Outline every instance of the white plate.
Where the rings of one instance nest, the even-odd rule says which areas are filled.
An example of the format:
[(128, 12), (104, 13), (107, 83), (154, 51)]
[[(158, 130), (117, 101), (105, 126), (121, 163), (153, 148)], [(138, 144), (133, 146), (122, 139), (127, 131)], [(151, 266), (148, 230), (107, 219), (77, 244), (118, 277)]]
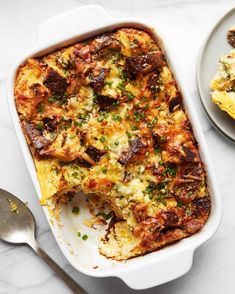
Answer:
[(222, 17), (212, 30), (202, 47), (199, 57), (198, 65), (197, 70), (197, 76), (198, 88), (202, 103), (207, 114), (209, 118), (218, 131), (231, 140), (235, 143), (235, 120), (230, 117), (227, 113), (223, 111), (216, 105), (211, 101), (210, 92), (210, 82), (213, 78), (218, 70), (219, 58), (222, 54), (228, 53), (232, 48), (227, 41), (227, 32), (230, 27), (235, 24), (235, 7)]
[[(71, 214), (71, 208), (73, 204), (64, 207), (61, 220), (64, 225), (62, 228), (54, 221), (52, 225), (46, 207), (44, 209), (53, 233), (62, 251), (70, 263), (78, 270), (86, 274), (96, 277), (100, 277), (115, 276), (120, 278), (130, 287), (136, 289), (144, 289), (158, 285), (176, 278), (184, 274), (191, 268), (194, 250), (212, 236), (218, 227), (221, 214), (221, 203), (215, 174), (213, 169), (203, 133), (193, 107), (190, 96), (186, 89), (177, 65), (168, 45), (164, 41), (164, 46), (163, 50), (166, 49), (166, 56), (183, 95), (185, 107), (190, 119), (195, 135), (199, 144), (202, 158), (205, 164), (208, 175), (208, 183), (212, 200), (212, 210), (209, 218), (202, 230), (190, 237), (165, 248), (159, 251), (155, 252), (123, 262), (117, 262), (106, 258), (98, 253), (98, 247), (99, 237), (102, 232), (85, 227), (82, 222), (88, 213), (84, 203), (81, 215), (77, 217)], [(43, 24), (39, 31), (39, 39), (38, 44), (34, 50), (25, 54), (13, 67), (8, 80), (8, 90), (9, 108), (18, 139), (30, 174), (39, 198), (41, 198), (41, 193), (34, 164), (24, 136), (19, 123), (19, 118), (16, 109), (14, 99), (14, 84), (18, 66), (24, 62), (28, 57), (46, 53), (69, 44), (85, 39), (103, 32), (107, 32), (119, 27), (132, 27), (144, 29), (152, 34), (156, 39), (160, 40), (159, 35), (155, 29), (150, 29), (150, 25), (138, 20), (128, 19), (117, 19), (111, 18), (100, 6), (92, 5), (76, 9), (70, 11), (53, 18)], [(85, 233), (89, 236), (88, 240), (84, 241), (77, 237), (76, 232), (78, 231)]]

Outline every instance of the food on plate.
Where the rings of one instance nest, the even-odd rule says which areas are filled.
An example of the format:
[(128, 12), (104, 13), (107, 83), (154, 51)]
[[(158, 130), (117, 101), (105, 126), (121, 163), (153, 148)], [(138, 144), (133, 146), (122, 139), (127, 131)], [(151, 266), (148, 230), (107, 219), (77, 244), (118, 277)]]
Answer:
[[(222, 55), (219, 59), (219, 67), (217, 72), (215, 76), (212, 80), (210, 86), (212, 90), (211, 96), (214, 103), (220, 107), (220, 109), (226, 112), (235, 120), (235, 49), (233, 49), (227, 54)], [(235, 47), (235, 27), (231, 27), (227, 34), (227, 39), (229, 44)]]
[[(21, 124), (35, 163), (42, 194), (41, 204), (48, 206), (50, 210), (62, 203), (66, 204), (78, 191), (83, 191), (96, 211), (96, 215), (108, 224), (107, 232), (100, 242), (99, 253), (117, 260), (124, 260), (150, 252), (193, 234), (202, 228), (210, 213), (211, 203), (206, 182), (206, 176), (204, 168), (188, 117), (184, 110), (181, 93), (163, 53), (155, 40), (145, 31), (129, 28), (120, 28), (113, 32), (100, 35), (93, 38), (59, 50), (45, 56), (30, 58), (19, 68), (15, 83), (15, 100)], [(102, 211), (105, 206), (110, 207), (108, 212)]]
[(227, 40), (229, 44), (233, 47), (235, 47), (235, 26), (232, 26), (227, 33)]

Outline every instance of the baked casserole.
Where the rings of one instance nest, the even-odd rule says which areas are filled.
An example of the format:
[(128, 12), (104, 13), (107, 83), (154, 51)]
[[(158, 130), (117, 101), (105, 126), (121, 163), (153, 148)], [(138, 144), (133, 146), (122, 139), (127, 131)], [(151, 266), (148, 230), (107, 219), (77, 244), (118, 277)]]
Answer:
[[(45, 56), (29, 58), (19, 69), (15, 84), (15, 100), (22, 127), (33, 157), (42, 194), (41, 204), (48, 206), (50, 210), (61, 203), (65, 204), (79, 191), (85, 192), (88, 200), (99, 212), (95, 214), (105, 222), (109, 217), (107, 233), (100, 242), (100, 253), (115, 260), (124, 260), (156, 250), (176, 241), (191, 235), (201, 229), (209, 216), (211, 203), (206, 182), (206, 176), (189, 120), (183, 106), (182, 97), (170, 68), (158, 44), (148, 33), (141, 30), (129, 28), (121, 28), (109, 33), (100, 35), (93, 38), (59, 50)], [(105, 206), (109, 206), (109, 213), (104, 212)]]

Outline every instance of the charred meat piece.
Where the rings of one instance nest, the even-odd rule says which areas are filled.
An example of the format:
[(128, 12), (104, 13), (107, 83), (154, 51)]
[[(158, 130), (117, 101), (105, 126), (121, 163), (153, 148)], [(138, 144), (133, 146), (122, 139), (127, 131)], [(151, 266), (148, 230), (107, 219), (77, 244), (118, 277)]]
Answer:
[(92, 146), (88, 146), (90, 147), (87, 147), (86, 151), (85, 151), (90, 157), (91, 158), (96, 162), (100, 162), (99, 161), (101, 158), (105, 153), (105, 152), (98, 149)]
[(90, 52), (95, 53), (101, 53), (102, 50), (106, 49), (115, 50), (119, 50), (121, 47), (120, 41), (119, 43), (118, 40), (113, 37), (109, 35), (105, 35), (105, 34), (95, 38), (90, 44)]
[(61, 166), (72, 165), (79, 165), (79, 166), (88, 168), (92, 167), (92, 164), (88, 162), (84, 159), (81, 157), (77, 158), (75, 160), (68, 162), (61, 161), (60, 164)]
[(128, 71), (134, 73), (147, 73), (152, 71), (153, 70), (163, 66), (165, 62), (164, 63), (163, 54), (160, 52), (156, 52), (154, 53), (150, 53), (146, 55), (137, 56), (133, 57), (129, 57), (126, 59), (126, 63)]
[(62, 77), (61, 75), (51, 68), (50, 68), (45, 79), (44, 80), (43, 84), (51, 91), (52, 95), (55, 95), (59, 97), (63, 97), (67, 89), (67, 82), (66, 78)]
[(30, 86), (30, 90), (31, 88), (35, 96), (39, 97), (43, 97), (48, 94), (48, 90), (45, 87), (38, 83), (34, 83)]
[(109, 71), (109, 70), (105, 68), (100, 68), (102, 69), (97, 70), (92, 73), (90, 73), (88, 77), (91, 82), (91, 85), (95, 88), (97, 89), (98, 88), (102, 87), (104, 83), (104, 80), (107, 75)]
[(135, 155), (143, 148), (145, 147), (145, 145), (138, 136), (131, 142), (129, 149), (122, 154), (119, 160), (120, 163), (124, 165), (128, 163), (133, 157)]
[(165, 228), (169, 228), (173, 226), (178, 226), (180, 223), (180, 219), (178, 214), (177, 209), (172, 208), (172, 209), (167, 210), (161, 213), (162, 216), (164, 221), (164, 226)]
[(227, 33), (227, 40), (230, 45), (235, 48), (235, 26), (234, 26), (232, 27), (231, 27)]
[(140, 223), (134, 228), (133, 233), (136, 237), (141, 237), (142, 241), (140, 246), (144, 246), (146, 248), (151, 248), (153, 241), (154, 241), (159, 237), (160, 233), (160, 226), (157, 219), (153, 217), (149, 217)]
[(199, 214), (200, 215), (205, 213), (209, 213), (211, 208), (211, 201), (209, 197), (204, 197), (202, 198), (198, 198), (193, 200), (193, 204), (194, 208), (195, 211), (193, 213), (197, 215)]
[(42, 131), (38, 130), (35, 126), (34, 124), (27, 122), (25, 124), (25, 130), (29, 138), (33, 145), (37, 150), (41, 149), (46, 146), (49, 145), (50, 141), (44, 136), (43, 135)]
[(106, 96), (102, 95), (98, 95), (96, 99), (101, 111), (104, 111), (109, 109), (117, 103), (117, 100), (113, 98)]
[(198, 198), (193, 200), (191, 210), (191, 214), (187, 217), (185, 217), (185, 218), (182, 225), (183, 225), (184, 232), (185, 231), (191, 234), (192, 234), (201, 229), (203, 226), (210, 212), (211, 206), (211, 202), (209, 197), (204, 197), (202, 198)]
[(173, 189), (175, 197), (184, 203), (187, 204), (191, 202), (197, 197), (201, 181), (192, 180), (186, 179), (180, 179), (176, 181), (175, 182)]
[(203, 168), (201, 163), (187, 162), (185, 162), (179, 167), (180, 171), (181, 177), (191, 179), (202, 179), (204, 175), (204, 173)]
[(169, 102), (169, 111), (172, 112), (174, 111), (177, 106), (181, 106), (182, 104), (182, 97), (179, 95), (176, 96), (172, 98), (171, 99)]
[(43, 121), (43, 123), (46, 129), (50, 132), (52, 132), (56, 130), (57, 128), (57, 124), (58, 124), (55, 118), (50, 118), (46, 117), (42, 119)]
[(158, 89), (158, 74), (154, 73), (150, 73), (152, 74), (149, 74), (148, 81), (147, 80), (148, 89), (154, 92), (156, 92)]
[(182, 148), (185, 154), (185, 156), (181, 158), (185, 161), (188, 162), (193, 162), (195, 160), (196, 156), (196, 154), (189, 148), (183, 145)]
[(133, 204), (131, 208), (134, 215), (138, 223), (139, 223), (144, 220), (148, 217), (148, 208), (147, 204), (143, 203), (136, 203), (134, 204)]

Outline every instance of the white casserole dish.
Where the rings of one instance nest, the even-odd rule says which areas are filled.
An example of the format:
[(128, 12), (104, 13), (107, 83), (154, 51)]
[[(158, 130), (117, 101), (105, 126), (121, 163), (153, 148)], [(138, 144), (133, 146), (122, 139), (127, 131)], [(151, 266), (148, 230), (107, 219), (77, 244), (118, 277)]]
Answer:
[[(117, 262), (106, 258), (98, 253), (98, 240), (102, 232), (93, 230), (88, 228), (82, 224), (82, 220), (86, 217), (87, 211), (84, 204), (80, 204), (82, 213), (78, 216), (71, 215), (72, 203), (65, 207), (62, 213), (61, 222), (64, 226), (61, 228), (55, 221), (52, 225), (48, 212), (45, 207), (44, 210), (53, 233), (62, 251), (73, 267), (85, 274), (96, 277), (102, 277), (115, 276), (120, 278), (130, 287), (134, 289), (144, 289), (161, 284), (176, 278), (186, 273), (191, 267), (193, 258), (194, 250), (212, 236), (218, 227), (221, 215), (221, 203), (216, 178), (204, 137), (199, 121), (195, 113), (191, 98), (184, 85), (181, 75), (169, 48), (165, 42), (162, 50), (166, 52), (166, 56), (183, 95), (185, 108), (188, 114), (193, 128), (194, 134), (199, 144), (202, 158), (205, 164), (208, 177), (208, 184), (212, 201), (212, 209), (208, 220), (201, 231), (190, 237), (182, 240), (161, 250), (123, 262)], [(41, 192), (34, 164), (20, 125), (19, 120), (14, 101), (14, 84), (18, 66), (23, 63), (28, 57), (42, 55), (46, 54), (54, 50), (101, 33), (109, 31), (119, 27), (135, 27), (148, 31), (159, 41), (159, 34), (147, 24), (133, 19), (115, 19), (109, 16), (101, 7), (94, 5), (91, 5), (75, 9), (62, 14), (51, 19), (42, 24), (39, 30), (39, 38), (38, 43), (35, 49), (27, 53), (14, 65), (9, 76), (8, 83), (8, 98), (10, 111), (18, 139), (30, 174), (39, 198), (41, 198)], [(90, 236), (88, 240), (84, 241), (76, 235), (77, 230)]]

